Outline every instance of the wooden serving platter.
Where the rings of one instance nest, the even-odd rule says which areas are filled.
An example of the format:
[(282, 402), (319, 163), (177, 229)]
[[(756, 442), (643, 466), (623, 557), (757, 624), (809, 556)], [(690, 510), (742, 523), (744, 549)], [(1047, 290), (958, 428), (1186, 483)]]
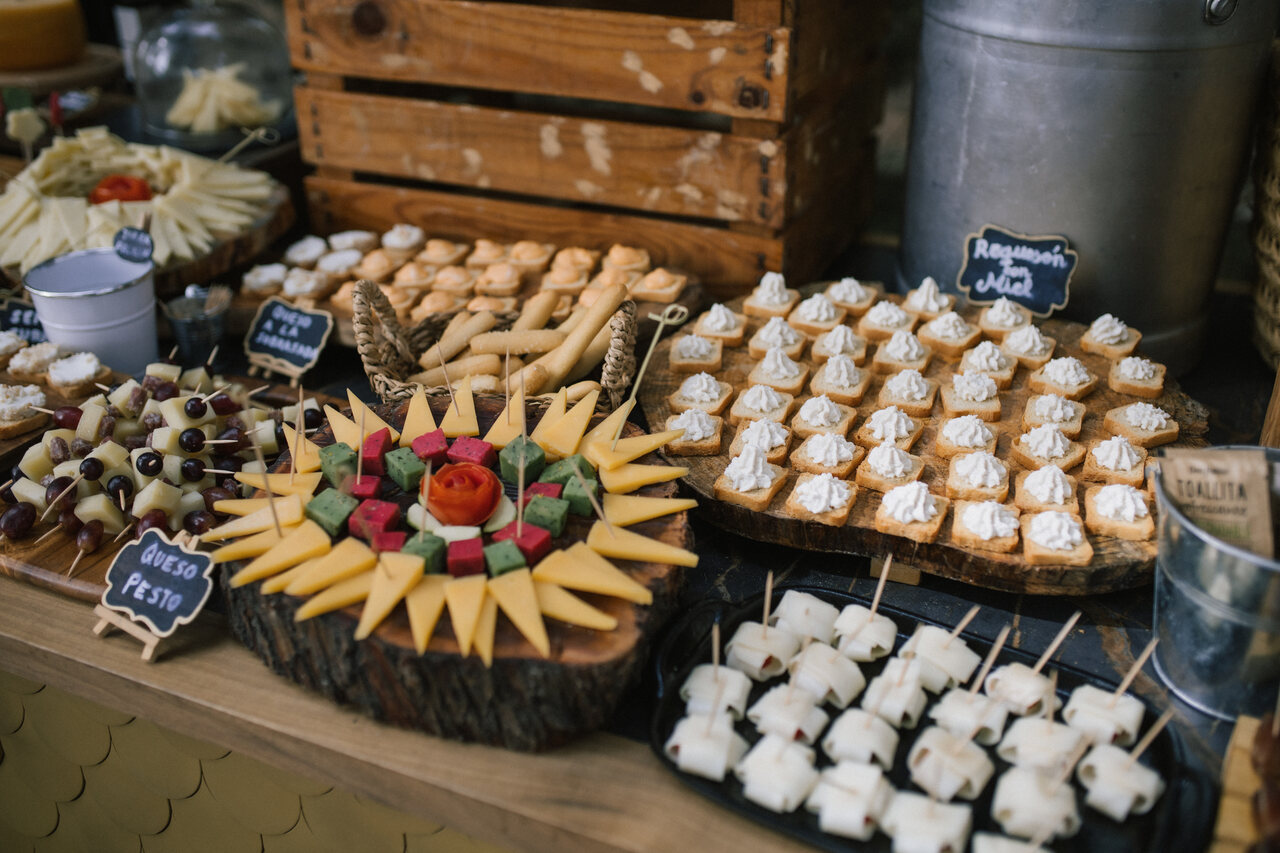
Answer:
[[(543, 660), (504, 616), (498, 619), (492, 668), (485, 668), (477, 656), (462, 658), (447, 615), (442, 616), (425, 654), (417, 654), (404, 608), (399, 606), (368, 639), (358, 642), (352, 638), (362, 608), (354, 606), (298, 623), (293, 616), (304, 600), (283, 594), (263, 596), (255, 583), (234, 589), (229, 582), (234, 563), (219, 573), (230, 625), (238, 638), (278, 674), (341, 703), (354, 706), (376, 718), (440, 736), (524, 750), (541, 750), (604, 724), (646, 660), (650, 643), (672, 612), (683, 580), (683, 568), (646, 562), (610, 560), (653, 592), (653, 605), (641, 607), (619, 599), (583, 593), (574, 593), (618, 619), (617, 630), (602, 633), (546, 619), (552, 657)], [(630, 526), (630, 530), (688, 549), (693, 541), (685, 512)], [(475, 399), (482, 434), (503, 410), (503, 399), (490, 396)], [(584, 538), (594, 518), (571, 517), (563, 537), (555, 540), (556, 548)], [(676, 493), (674, 481), (641, 488), (635, 494), (668, 497)], [(408, 403), (378, 409), (393, 424), (402, 424)], [(432, 398), (432, 408), (438, 420), (450, 402), (448, 396)], [(527, 421), (532, 429), (545, 408), (530, 402)], [(327, 429), (315, 439), (323, 445), (333, 441)], [(637, 434), (639, 429), (629, 424), (623, 435)], [(638, 462), (661, 462), (652, 454)]]
[[(791, 546), (804, 550), (871, 556), (888, 556), (932, 574), (988, 588), (1024, 593), (1052, 595), (1098, 594), (1149, 584), (1156, 554), (1155, 540), (1139, 542), (1088, 534), (1095, 555), (1088, 566), (1032, 565), (1022, 558), (1021, 546), (1012, 554), (967, 549), (952, 543), (950, 515), (933, 544), (877, 532), (873, 520), (882, 495), (860, 486), (847, 524), (839, 528), (797, 519), (782, 510), (798, 475), (788, 468), (788, 481), (763, 513), (716, 500), (713, 484), (731, 459), (728, 449), (734, 430), (726, 421), (720, 455), (672, 458), (690, 469), (683, 482), (698, 496), (701, 517), (748, 538)], [(1112, 391), (1105, 383), (1109, 362), (1103, 357), (1082, 352), (1077, 341), (1088, 327), (1074, 322), (1051, 319), (1037, 322), (1044, 334), (1057, 340), (1056, 356), (1071, 355), (1079, 358), (1090, 372), (1101, 377), (1098, 388), (1083, 401), (1088, 409), (1079, 441), (1086, 445), (1108, 436), (1101, 423), (1107, 410), (1139, 399)], [(687, 376), (667, 369), (672, 339), (659, 343), (638, 397), (647, 419), (657, 430), (672, 413), (666, 399)], [(1027, 369), (1018, 367), (1011, 388), (1001, 391), (1002, 419), (988, 425), (999, 436), (995, 455), (1010, 468), (1010, 484), (1022, 468), (1009, 456), (1010, 443), (1021, 434), (1021, 417), (1030, 392)], [(1179, 390), (1173, 380), (1166, 380), (1163, 396), (1150, 402), (1166, 410), (1181, 425), (1178, 446), (1204, 446), (1208, 411)], [(910, 452), (926, 461), (922, 479), (934, 494), (944, 495), (948, 462), (934, 453), (936, 432), (945, 418), (939, 395), (931, 416), (923, 419), (925, 431)], [(741, 392), (748, 387), (746, 376), (756, 363), (743, 346), (724, 350), (723, 368), (715, 376)], [(879, 407), (876, 401), (885, 376), (876, 374), (857, 411), (855, 430)], [(924, 375), (948, 387), (959, 362), (935, 355)], [(980, 307), (972, 305), (957, 309), (970, 324), (976, 324)], [(802, 287), (803, 296), (824, 289), (827, 282)], [(748, 338), (763, 323), (749, 317)], [(870, 370), (875, 345), (870, 343), (864, 369)], [(740, 314), (742, 298), (726, 304)], [(806, 352), (801, 363), (814, 367)], [(1066, 472), (1078, 479), (1079, 467)], [(900, 303), (900, 296), (881, 297)], [(1083, 500), (1083, 481), (1077, 492)]]

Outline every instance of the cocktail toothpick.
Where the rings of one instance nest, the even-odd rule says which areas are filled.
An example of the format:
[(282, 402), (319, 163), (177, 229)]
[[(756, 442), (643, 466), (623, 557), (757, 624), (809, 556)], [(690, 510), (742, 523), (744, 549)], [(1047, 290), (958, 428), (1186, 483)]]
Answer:
[(207, 370), (212, 369), (212, 365), (216, 358), (221, 344), (215, 344), (211, 350), (209, 355), (204, 362), (204, 366)]
[(267, 495), (268, 505), (274, 526), (278, 536), (283, 539), (283, 534), (275, 504), (275, 496), (271, 488), (268, 470), (264, 460), (263, 452), (253, 433), (249, 433), (255, 457), (263, 473), (263, 488)]
[(99, 389), (105, 393), (108, 393), (112, 391), (111, 387), (105, 384), (98, 382), (94, 382), (94, 385)]
[(68, 578), (74, 577), (74, 572), (79, 562), (87, 552), (83, 550), (78, 549), (76, 555), (70, 565), (66, 573), (65, 573)]
[(977, 615), (980, 611), (980, 606), (974, 605), (956, 625), (949, 634), (947, 639), (942, 643), (941, 648), (946, 649), (951, 642), (963, 632), (963, 631)]
[(57, 508), (59, 503), (73, 490), (75, 489), (84, 478), (83, 473), (78, 473), (71, 483), (61, 492), (57, 496), (54, 500), (49, 503), (46, 509), (40, 518), (41, 521), (45, 520), (49, 515), (53, 511)]
[(363, 406), (361, 410), (359, 423), (360, 441), (360, 446), (357, 450), (357, 459), (356, 484), (358, 486), (362, 478), (363, 460), (363, 447), (367, 438), (366, 429), (366, 415), (367, 409)]
[(1006, 624), (998, 634), (969, 690), (971, 696), (976, 695), (991, 670), (1011, 631), (1011, 624)]
[(525, 463), (525, 446), (522, 442), (521, 451), (518, 460), (517, 503), (516, 536), (518, 540), (522, 535), (523, 529), (524, 501)]
[(506, 350), (504, 372), (504, 380), (503, 384), (505, 405), (504, 409), (507, 424), (511, 424), (511, 408), (510, 404), (511, 400), (510, 387), (510, 348), (508, 344)]
[(290, 484), (294, 483), (297, 469), (297, 456), (301, 449), (305, 434), (304, 400), (305, 395), (304, 386), (300, 383), (298, 389), (298, 398), (297, 409), (295, 414), (294, 437), (292, 445), (288, 448), (290, 452)]
[(1162, 714), (1143, 737), (1139, 741), (1131, 751), (1125, 766), (1128, 767), (1133, 765), (1147, 748), (1152, 744), (1157, 736), (1170, 721), (1174, 715), (1174, 709), (1170, 707)]
[(573, 473), (589, 500), (592, 507), (600, 521), (603, 523), (611, 536), (616, 536), (615, 530), (610, 522), (607, 518), (592, 488), (587, 483), (581, 472), (576, 465), (572, 467)]
[(1051, 785), (1049, 791), (1050, 795), (1054, 794), (1070, 777), (1076, 765), (1092, 745), (1088, 738), (1082, 738), (1080, 742), (1068, 757), (1063, 766)]
[(1056, 652), (1058, 648), (1065, 640), (1081, 616), (1081, 611), (1076, 611), (1064, 624), (1054, 639), (1045, 650), (1033, 668), (1033, 672), (1039, 673)]
[(131, 520), (124, 525), (119, 533), (113, 538), (112, 543), (117, 542), (122, 539), (136, 527), (136, 522)]
[(438, 350), (437, 354), (439, 358), (445, 386), (450, 396), (451, 404), (457, 415), (461, 414), (448, 372), (448, 370), (443, 355)]
[(252, 397), (271, 388), (271, 384), (264, 384), (248, 391), (246, 394), (247, 397)]
[(725, 685), (717, 680), (716, 689), (712, 704), (707, 713), (707, 722), (704, 733), (707, 737), (711, 734), (718, 710), (720, 702), (722, 698)]
[(767, 633), (768, 628), (774, 577), (772, 570), (769, 570), (766, 577), (765, 591), (763, 603), (762, 624), (762, 635)]
[(1112, 695), (1108, 707), (1114, 708), (1119, 699), (1130, 687), (1154, 651), (1158, 642), (1158, 638), (1153, 638), (1136, 659)]
[(889, 575), (889, 571), (894, 557), (891, 553), (882, 564), (881, 571), (869, 610), (870, 615), (873, 617), (878, 609), (887, 581)]
[(1052, 723), (1054, 719), (1056, 702), (1058, 678), (1058, 669), (1053, 669), (1050, 673), (1045, 697), (1043, 717), (1048, 723)]
[(37, 545), (57, 532), (62, 528), (60, 524), (56, 524), (43, 534), (33, 543)]
[(229, 383), (212, 391), (201, 398), (206, 403), (215, 396), (228, 390), (231, 386)]
[(44, 407), (34, 406), (30, 406), (31, 409), (51, 416), (55, 414), (54, 410), (49, 409)]
[[(652, 356), (666, 326), (683, 324), (689, 318), (689, 309), (683, 305), (676, 303), (672, 303), (665, 308), (660, 315), (648, 314), (649, 319), (658, 323), (645, 356), (638, 369), (632, 384), (632, 389), (627, 401), (633, 406), (641, 384)], [(616, 448), (625, 422), (621, 422), (612, 438), (611, 449)]]
[(718, 615), (712, 626), (712, 656), (713, 672), (715, 680), (719, 682), (721, 677), (720, 670), (720, 645), (721, 633)]
[(176, 344), (171, 349), (167, 357), (169, 361), (173, 361), (178, 354), (179, 348)]

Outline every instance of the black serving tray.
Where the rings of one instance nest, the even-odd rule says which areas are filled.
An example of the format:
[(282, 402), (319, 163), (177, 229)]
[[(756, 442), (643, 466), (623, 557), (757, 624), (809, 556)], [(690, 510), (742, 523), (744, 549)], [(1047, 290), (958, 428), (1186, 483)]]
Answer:
[[(890, 851), (892, 841), (880, 831), (867, 843), (820, 832), (816, 816), (801, 808), (789, 814), (774, 813), (749, 801), (742, 795), (742, 786), (730, 772), (723, 783), (680, 772), (662, 748), (685, 709), (678, 689), (696, 664), (710, 662), (711, 624), (721, 622), (721, 643), (727, 643), (740, 623), (761, 617), (763, 594), (740, 603), (706, 602), (685, 615), (665, 636), (656, 653), (657, 701), (650, 728), (650, 746), (654, 753), (685, 785), (714, 802), (756, 822), (824, 850)], [(1217, 807), (1216, 783), (1192, 768), (1185, 741), (1175, 727), (1167, 726), (1140, 759), (1161, 773), (1167, 788), (1150, 812), (1119, 824), (1083, 804), (1084, 790), (1072, 776), (1083, 826), (1076, 836), (1047, 845), (1053, 850), (1098, 853), (1201, 851), (1207, 848)], [(993, 746), (986, 749), (997, 770), (979, 798), (972, 802), (974, 831), (1002, 831), (990, 815), (995, 783), (1009, 765), (997, 757)], [(917, 730), (903, 730), (889, 779), (895, 789), (919, 791), (910, 781), (905, 761), (916, 733), (929, 723), (927, 713)], [(1073, 688), (1086, 683), (1111, 691), (1117, 684), (1068, 666), (1050, 664), (1058, 670), (1058, 693), (1064, 704)], [(895, 653), (921, 623), (950, 627), (882, 604), (878, 610), (894, 620), (899, 629)], [(848, 593), (807, 586), (774, 589), (775, 602), (789, 589), (810, 593), (840, 608), (854, 602), (868, 607), (870, 601)], [(1033, 666), (1037, 656), (1005, 646), (996, 664), (1020, 661)], [(967, 631), (960, 635), (984, 659), (992, 643)], [(744, 719), (737, 724), (737, 731), (751, 744), (760, 738), (752, 724)], [(781, 677), (752, 685), (750, 703), (785, 678)], [(859, 665), (868, 682), (882, 670), (887, 659)], [(1148, 705), (1142, 730), (1152, 725), (1160, 712)], [(818, 768), (832, 764), (820, 748), (816, 747)], [(833, 721), (839, 712), (827, 707)], [(937, 699), (930, 693), (930, 706)]]

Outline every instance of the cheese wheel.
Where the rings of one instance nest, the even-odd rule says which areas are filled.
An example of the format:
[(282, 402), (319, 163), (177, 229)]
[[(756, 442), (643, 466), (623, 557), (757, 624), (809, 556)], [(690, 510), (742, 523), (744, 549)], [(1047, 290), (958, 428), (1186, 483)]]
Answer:
[(72, 64), (80, 58), (86, 46), (85, 23), (77, 0), (0, 0), (0, 71), (19, 71), (60, 67)]

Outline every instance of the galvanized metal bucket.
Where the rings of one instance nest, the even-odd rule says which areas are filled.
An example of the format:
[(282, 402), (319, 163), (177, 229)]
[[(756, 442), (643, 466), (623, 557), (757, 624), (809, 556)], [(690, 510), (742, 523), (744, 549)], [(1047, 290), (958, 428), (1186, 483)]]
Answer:
[(1251, 142), (1250, 129), (1276, 23), (1277, 3), (1269, 0), (926, 0), (908, 159), (906, 209), (898, 271), (899, 288), (915, 287), (926, 274), (953, 286), (962, 265), (965, 238), (988, 222), (1028, 235), (1063, 234), (1080, 254), (1066, 315), (1086, 322), (1109, 310), (1144, 333), (1143, 349), (1179, 374), (1198, 359), (1206, 305)]

